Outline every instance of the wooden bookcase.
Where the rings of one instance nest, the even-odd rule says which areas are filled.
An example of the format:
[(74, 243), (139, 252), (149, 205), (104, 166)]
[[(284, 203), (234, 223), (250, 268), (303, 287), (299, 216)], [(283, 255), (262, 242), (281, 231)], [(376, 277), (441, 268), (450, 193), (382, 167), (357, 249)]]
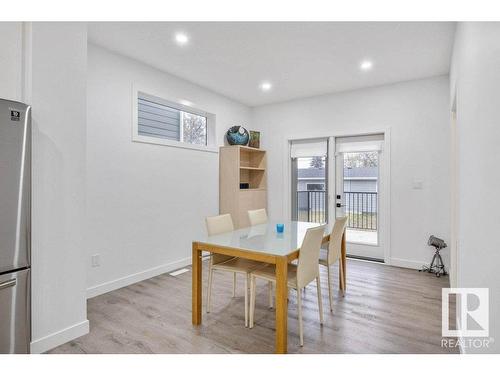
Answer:
[[(267, 185), (266, 168), (267, 164), (265, 151), (260, 149), (252, 148), (245, 146), (226, 146), (220, 147), (219, 158), (219, 210), (221, 214), (230, 213), (236, 228), (241, 228), (249, 226), (247, 211), (255, 209), (267, 208)], [(240, 184), (248, 184), (248, 189), (244, 189), (240, 188)]]

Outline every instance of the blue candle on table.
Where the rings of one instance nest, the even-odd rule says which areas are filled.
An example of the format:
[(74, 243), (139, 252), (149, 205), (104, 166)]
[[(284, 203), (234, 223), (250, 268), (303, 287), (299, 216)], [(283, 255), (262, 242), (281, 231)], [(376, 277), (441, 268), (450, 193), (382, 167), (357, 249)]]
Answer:
[(276, 224), (276, 229), (278, 233), (283, 233), (284, 231), (284, 224)]

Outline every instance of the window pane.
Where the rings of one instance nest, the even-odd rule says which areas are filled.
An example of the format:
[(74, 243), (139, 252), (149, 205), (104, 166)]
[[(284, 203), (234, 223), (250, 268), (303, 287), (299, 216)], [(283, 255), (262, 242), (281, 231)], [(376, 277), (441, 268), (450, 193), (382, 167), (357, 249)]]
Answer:
[(207, 119), (206, 117), (186, 112), (183, 112), (183, 142), (194, 144), (203, 145), (207, 145)]
[(327, 207), (326, 182), (326, 157), (316, 156), (314, 157), (300, 157), (296, 158), (296, 179), (293, 184), (296, 184), (296, 206), (297, 220), (301, 221), (316, 222), (321, 223), (327, 221)]
[(353, 242), (366, 244), (377, 245), (378, 241), (378, 171), (378, 152), (354, 152), (350, 153), (344, 153), (344, 174), (343, 178), (344, 188), (344, 200), (346, 214), (348, 218), (347, 231), (347, 240)]
[(150, 137), (162, 138), (182, 142), (199, 145), (207, 145), (207, 117), (183, 111), (173, 107), (163, 104), (161, 99), (156, 100), (148, 95), (139, 93), (138, 102), (138, 135)]
[(169, 139), (179, 141), (180, 139), (180, 111), (158, 103), (153, 102), (148, 99), (139, 97), (138, 102), (138, 134), (141, 135)]

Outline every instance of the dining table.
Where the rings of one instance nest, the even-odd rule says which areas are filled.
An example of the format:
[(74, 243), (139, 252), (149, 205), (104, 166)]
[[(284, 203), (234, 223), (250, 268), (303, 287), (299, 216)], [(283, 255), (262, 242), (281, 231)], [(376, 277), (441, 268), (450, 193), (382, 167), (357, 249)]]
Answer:
[[(280, 354), (287, 353), (287, 329), (288, 295), (287, 270), (288, 266), (293, 260), (298, 259), (301, 245), (307, 229), (321, 225), (317, 223), (294, 221), (281, 221), (280, 224), (284, 224), (284, 229), (282, 233), (277, 232), (276, 222), (271, 221), (264, 224), (243, 228), (212, 236), (205, 235), (195, 239), (192, 243), (192, 325), (202, 325), (202, 258), (204, 252), (220, 254), (253, 260), (275, 265), (276, 269), (275, 306), (275, 353)], [(342, 239), (340, 264), (345, 272), (339, 272), (339, 283), (341, 291), (345, 294), (346, 286), (346, 238), (345, 231)], [(325, 224), (325, 231), (322, 243), (328, 243), (333, 223)]]

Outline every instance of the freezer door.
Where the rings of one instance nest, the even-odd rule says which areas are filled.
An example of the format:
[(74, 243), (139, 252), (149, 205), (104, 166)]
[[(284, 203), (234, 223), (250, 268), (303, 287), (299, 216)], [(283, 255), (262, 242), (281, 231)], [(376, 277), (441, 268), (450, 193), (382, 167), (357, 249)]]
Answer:
[(30, 335), (30, 305), (29, 301), (30, 291), (30, 270), (26, 269), (21, 271), (0, 275), (0, 354), (11, 353), (29, 353)]
[(24, 104), (0, 99), (0, 274), (29, 266), (30, 252), (30, 202), (31, 168), (31, 120), (30, 107)]

